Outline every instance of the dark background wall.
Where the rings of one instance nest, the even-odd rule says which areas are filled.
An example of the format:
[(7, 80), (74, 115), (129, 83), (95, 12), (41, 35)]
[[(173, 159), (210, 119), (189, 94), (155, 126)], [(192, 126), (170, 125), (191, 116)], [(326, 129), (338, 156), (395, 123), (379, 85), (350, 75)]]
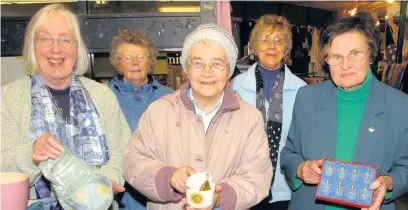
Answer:
[(232, 16), (237, 17), (242, 17), (243, 21), (251, 19), (257, 19), (265, 14), (274, 14), (281, 15), (288, 19), (289, 22), (294, 25), (309, 25), (317, 27), (322, 27), (329, 21), (333, 20), (337, 14), (331, 11), (313, 8), (300, 6), (292, 4), (287, 3), (273, 2), (253, 2), (235, 1), (231, 1), (232, 11)]

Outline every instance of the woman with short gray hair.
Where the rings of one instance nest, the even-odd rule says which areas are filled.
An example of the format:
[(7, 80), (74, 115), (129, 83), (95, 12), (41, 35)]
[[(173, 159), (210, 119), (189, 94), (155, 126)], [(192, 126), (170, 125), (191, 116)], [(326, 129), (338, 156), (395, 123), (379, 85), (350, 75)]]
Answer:
[[(258, 203), (268, 195), (269, 187), (266, 183), (270, 183), (272, 176), (272, 166), (268, 154), (267, 138), (263, 126), (263, 120), (259, 111), (242, 100), (238, 100), (233, 91), (232, 86), (228, 81), (232, 75), (237, 60), (238, 50), (231, 34), (214, 24), (201, 24), (185, 38), (183, 46), (181, 63), (189, 81), (181, 86), (179, 94), (170, 94), (152, 103), (142, 116), (138, 127), (125, 150), (125, 167), (124, 177), (130, 184), (149, 198), (148, 208), (161, 210), (182, 209), (186, 201), (186, 178), (196, 172), (210, 172), (216, 185), (212, 187), (215, 193), (213, 202), (209, 204), (208, 209), (214, 209), (219, 207), (223, 210), (248, 209)], [(200, 199), (192, 201), (200, 205)], [(186, 210), (193, 207), (187, 205)]]
[[(157, 53), (156, 48), (152, 40), (147, 36), (143, 30), (132, 30), (128, 31), (122, 31), (116, 36), (112, 40), (110, 56), (110, 61), (113, 67), (119, 72), (118, 76), (114, 78), (109, 82), (109, 86), (116, 96), (130, 128), (132, 132), (136, 130), (140, 117), (150, 104), (162, 96), (174, 92), (171, 88), (162, 85), (153, 78), (151, 74), (154, 68)], [(146, 209), (143, 205), (146, 201), (144, 197), (130, 186), (126, 184), (126, 191), (122, 198), (122, 204), (125, 209)]]

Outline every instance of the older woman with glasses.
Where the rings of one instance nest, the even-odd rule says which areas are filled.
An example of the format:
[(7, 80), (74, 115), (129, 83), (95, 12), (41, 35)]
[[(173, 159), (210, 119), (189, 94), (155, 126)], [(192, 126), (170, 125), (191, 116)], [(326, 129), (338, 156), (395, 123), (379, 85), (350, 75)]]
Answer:
[[(143, 113), (152, 102), (167, 94), (172, 93), (172, 89), (162, 85), (153, 78), (151, 74), (153, 70), (156, 59), (157, 51), (153, 41), (141, 30), (132, 30), (128, 31), (121, 31), (118, 35), (113, 38), (111, 46), (110, 61), (114, 68), (119, 72), (118, 76), (109, 81), (109, 86), (116, 96), (130, 128), (133, 133), (138, 126), (139, 120)], [(126, 183), (125, 187), (127, 190), (122, 197), (121, 206), (122, 209), (145, 209), (146, 200), (144, 196), (139, 193)]]
[(259, 62), (251, 66), (248, 71), (238, 76), (232, 81), (234, 89), (238, 91), (242, 99), (256, 107), (263, 115), (265, 123), (265, 130), (268, 135), (268, 139), (270, 155), (274, 170), (274, 177), (271, 183), (263, 183), (271, 186), (271, 194), (262, 203), (250, 209), (269, 209), (284, 210), (288, 208), (289, 202), (291, 195), (291, 190), (284, 177), (280, 169), (280, 161), (279, 156), (280, 152), (285, 145), (290, 123), (291, 123), (293, 106), (297, 92), (300, 87), (305, 85), (305, 82), (292, 74), (290, 70), (284, 63), (284, 57), (290, 52), (292, 45), (292, 35), (290, 25), (284, 17), (275, 15), (263, 15), (257, 22), (250, 36), (250, 46), (259, 59)]
[[(116, 99), (111, 90), (102, 84), (80, 76), (88, 70), (88, 56), (85, 44), (81, 36), (79, 22), (77, 16), (62, 5), (56, 4), (51, 4), (38, 11), (32, 18), (27, 27), (24, 44), (24, 59), (31, 74), (2, 87), (1, 96), (1, 172), (22, 172), (29, 176), (30, 189), (29, 202), (41, 202), (45, 210), (60, 209), (60, 197), (56, 198), (54, 187), (50, 187), (50, 181), (43, 172), (44, 166), (59, 160), (62, 153), (71, 153), (78, 160), (87, 165), (88, 169), (96, 172), (111, 180), (114, 191), (118, 192), (123, 191), (124, 181), (122, 177), (123, 163), (123, 152), (124, 146), (130, 136), (130, 132)], [(77, 178), (71, 176), (63, 180), (68, 185), (57, 189), (60, 191), (82, 182), (84, 177), (79, 177), (83, 171), (65, 170), (59, 171), (56, 175), (69, 173), (79, 174)], [(69, 209), (75, 208), (66, 204), (62, 207)]]
[(150, 104), (162, 96), (173, 92), (172, 89), (162, 85), (153, 78), (151, 74), (153, 71), (156, 59), (157, 51), (155, 46), (152, 40), (148, 38), (146, 34), (141, 30), (131, 30), (129, 31), (122, 31), (116, 36), (112, 40), (110, 55), (110, 61), (113, 67), (119, 72), (118, 76), (109, 81), (109, 86), (116, 96), (130, 128), (132, 132), (136, 130), (140, 117)]
[[(188, 82), (181, 87), (179, 94), (168, 95), (152, 103), (142, 116), (138, 128), (131, 139), (125, 152), (125, 179), (134, 187), (149, 198), (148, 209), (182, 209), (185, 204), (186, 181), (189, 176), (196, 172), (209, 172), (216, 184), (214, 202), (208, 209), (219, 207), (223, 210), (248, 209), (262, 200), (268, 195), (269, 186), (264, 183), (270, 183), (272, 176), (272, 165), (268, 156), (267, 140), (263, 127), (263, 120), (261, 115), (255, 108), (236, 97), (228, 80), (232, 75), (238, 55), (238, 50), (231, 34), (214, 24), (204, 24), (199, 26), (190, 34), (185, 39), (182, 52), (182, 65), (187, 74)], [(192, 209), (187, 204), (186, 209)]]
[(378, 81), (372, 74), (370, 66), (377, 55), (378, 50), (379, 30), (370, 14), (363, 14), (336, 20), (320, 36), (320, 47), (330, 71), (331, 80), (321, 83), (300, 88), (294, 106), (292, 123), (289, 131), (287, 143), (281, 153), (281, 166), (294, 191), (291, 201), (290, 209), (302, 209), (327, 210), (344, 209), (332, 203), (320, 202), (315, 201), (316, 185), (318, 184), (324, 157), (377, 166), (379, 170), (379, 177), (369, 186), (374, 190), (373, 203), (368, 210), (395, 210), (395, 200), (408, 191), (408, 111), (408, 96)]

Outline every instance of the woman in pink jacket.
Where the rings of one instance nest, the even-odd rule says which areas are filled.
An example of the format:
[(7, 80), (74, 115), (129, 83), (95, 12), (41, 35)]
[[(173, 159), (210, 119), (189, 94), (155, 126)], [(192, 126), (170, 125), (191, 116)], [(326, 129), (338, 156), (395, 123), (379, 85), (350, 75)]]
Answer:
[(124, 165), (124, 177), (131, 185), (150, 199), (147, 205), (148, 209), (182, 209), (184, 205), (186, 179), (195, 172), (210, 172), (216, 185), (214, 204), (207, 209), (219, 208), (223, 210), (248, 209), (258, 203), (268, 195), (270, 186), (266, 184), (271, 182), (272, 174), (272, 167), (268, 154), (268, 145), (261, 113), (251, 105), (237, 99), (228, 80), (232, 74), (237, 60), (238, 51), (232, 35), (215, 24), (204, 24), (199, 26), (190, 34), (185, 39), (182, 52), (182, 65), (187, 74), (188, 82), (181, 87), (180, 93), (166, 96), (152, 103), (142, 116), (138, 128), (132, 137), (125, 150)]

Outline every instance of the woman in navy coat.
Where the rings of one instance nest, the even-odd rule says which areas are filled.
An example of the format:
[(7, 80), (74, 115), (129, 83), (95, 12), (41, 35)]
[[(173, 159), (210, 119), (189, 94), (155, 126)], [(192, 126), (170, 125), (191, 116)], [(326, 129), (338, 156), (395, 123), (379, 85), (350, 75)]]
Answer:
[(378, 49), (379, 32), (372, 17), (368, 14), (356, 14), (358, 15), (337, 20), (327, 27), (320, 37), (320, 47), (330, 71), (331, 80), (321, 83), (300, 88), (296, 97), (291, 125), (289, 130), (287, 142), (281, 153), (281, 166), (294, 191), (289, 209), (302, 209), (325, 210), (343, 209), (331, 203), (322, 202), (315, 199), (316, 189), (320, 175), (324, 157), (333, 158), (344, 161), (351, 161), (364, 164), (376, 165), (379, 169), (379, 176), (370, 186), (374, 191), (373, 204), (368, 210), (395, 210), (395, 200), (408, 191), (408, 95), (379, 82), (371, 73), (370, 65), (377, 55)]

